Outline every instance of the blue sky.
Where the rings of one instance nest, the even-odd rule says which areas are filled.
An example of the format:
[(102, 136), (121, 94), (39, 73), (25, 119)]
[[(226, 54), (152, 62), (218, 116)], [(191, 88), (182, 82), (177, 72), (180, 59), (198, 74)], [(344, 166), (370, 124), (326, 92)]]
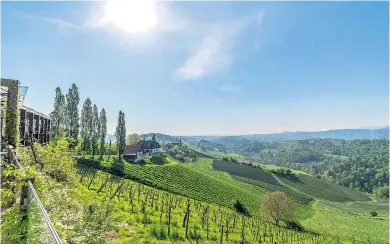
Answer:
[(105, 107), (108, 117), (108, 133), (114, 133), (119, 110), (125, 111), (127, 131), (140, 133), (157, 132), (177, 135), (236, 134), (269, 133), (287, 131), (307, 131), (387, 125), (389, 117), (388, 93), (389, 67), (388, 2), (162, 2), (156, 3), (145, 1), (142, 5), (98, 2), (2, 2), (1, 60), (2, 77), (18, 79), (30, 87), (25, 104), (46, 114), (53, 110), (54, 90), (58, 85), (65, 93), (73, 82), (78, 85), (81, 99), (80, 108), (87, 97), (100, 108)]

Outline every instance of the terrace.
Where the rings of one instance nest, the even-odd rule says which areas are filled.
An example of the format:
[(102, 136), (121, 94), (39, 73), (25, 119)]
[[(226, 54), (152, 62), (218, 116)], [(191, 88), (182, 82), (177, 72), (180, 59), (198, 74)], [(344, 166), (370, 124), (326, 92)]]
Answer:
[[(3, 109), (6, 105), (8, 107), (13, 106), (14, 110), (19, 108), (20, 112), (20, 140), (21, 144), (26, 146), (32, 141), (37, 142), (44, 145), (50, 142), (51, 120), (49, 116), (39, 112), (33, 109), (28, 107), (23, 104), (28, 91), (29, 87), (20, 85), (20, 81), (16, 80), (6, 79), (1, 78), (1, 110), (3, 113)], [(19, 88), (15, 91), (9, 91), (9, 82), (17, 82)], [(4, 115), (2, 112), (1, 119), (0, 128), (3, 136)], [(17, 103), (10, 104), (11, 99), (17, 96), (19, 99), (12, 100)]]

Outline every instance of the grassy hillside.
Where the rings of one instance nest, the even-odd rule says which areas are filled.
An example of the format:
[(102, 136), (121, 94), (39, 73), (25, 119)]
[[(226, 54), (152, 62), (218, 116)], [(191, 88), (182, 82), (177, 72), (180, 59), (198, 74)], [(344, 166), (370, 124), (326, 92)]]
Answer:
[[(153, 187), (196, 199), (203, 201), (217, 204), (228, 207), (232, 207), (233, 202), (237, 200), (242, 201), (252, 214), (259, 215), (259, 204), (265, 192), (259, 188), (244, 184), (240, 184), (235, 181), (226, 181), (212, 175), (207, 174), (188, 165), (180, 163), (170, 158), (166, 158), (169, 162), (163, 165), (150, 165), (130, 164), (125, 161), (118, 162), (116, 158), (111, 157), (110, 161), (102, 161), (102, 162), (85, 159), (80, 159), (78, 163), (106, 171)], [(211, 160), (208, 162), (211, 164)]]
[[(340, 239), (341, 243), (350, 243), (353, 234), (357, 243), (364, 243), (363, 239), (378, 240), (374, 243), (382, 243), (383, 237), (377, 237), (376, 232), (371, 229), (367, 232), (347, 231), (350, 221), (367, 221), (380, 229), (386, 228), (386, 222), (379, 218), (387, 218), (385, 209), (388, 205), (387, 203), (379, 204), (371, 202), (357, 202), (370, 200), (366, 195), (358, 191), (335, 185), (295, 171), (295, 180), (276, 175), (261, 169), (198, 156), (197, 162), (187, 161), (182, 163), (170, 158), (165, 158), (163, 163), (156, 164), (149, 160), (145, 165), (131, 164), (124, 162), (115, 162), (117, 158), (111, 157), (110, 161), (100, 162), (85, 160), (82, 164), (87, 165), (131, 179), (153, 187), (201, 201), (231, 208), (233, 201), (238, 199), (244, 203), (252, 214), (259, 217), (259, 204), (266, 192), (283, 191), (296, 202), (296, 219), (307, 229), (319, 233), (325, 233)], [(377, 210), (381, 217), (374, 219), (368, 215), (368, 211)], [(318, 224), (322, 217), (326, 218), (322, 225)], [(341, 213), (337, 216), (332, 215), (336, 213)], [(379, 234), (384, 237), (385, 232)], [(343, 228), (344, 232), (338, 230)], [(358, 226), (352, 228), (358, 229)]]
[(314, 215), (310, 218), (300, 221), (309, 229), (318, 232), (337, 237), (338, 236), (343, 236), (347, 238), (352, 239), (359, 243), (388, 243), (389, 229), (389, 225), (388, 221), (361, 215), (348, 213), (342, 210), (325, 204), (321, 201), (319, 201), (313, 204)]
[(282, 182), (292, 188), (302, 192), (310, 195), (314, 197), (326, 200), (339, 202), (354, 201), (370, 201), (371, 199), (365, 194), (357, 190), (340, 186), (335, 184), (320, 180), (308, 175), (296, 175), (294, 178), (278, 177)]
[(310, 201), (310, 196), (321, 199), (339, 202), (352, 201), (370, 201), (371, 199), (365, 194), (356, 190), (344, 187), (318, 179), (306, 174), (295, 174), (292, 176), (288, 177), (280, 175), (275, 175), (260, 168), (251, 166), (246, 166), (235, 163), (219, 160), (213, 160), (213, 169), (227, 172), (237, 177), (239, 180), (259, 186), (270, 191), (283, 191), (295, 199), (301, 202), (306, 202)]
[(237, 163), (220, 160), (213, 160), (213, 169), (216, 170), (225, 171), (233, 175), (239, 176), (255, 180), (257, 180), (265, 182), (272, 184), (279, 184), (278, 182), (271, 173), (265, 171), (260, 168), (251, 166), (245, 166)]
[[(184, 197), (144, 185), (117, 175), (106, 172), (104, 166), (100, 169), (88, 166), (87, 160), (77, 165), (67, 152), (68, 145), (64, 143), (60, 150), (50, 146), (44, 147), (37, 146), (37, 155), (46, 167), (42, 168), (36, 164), (31, 153), (23, 148), (23, 167), (31, 167), (28, 171), (37, 171), (34, 184), (62, 241), (69, 243), (81, 244), (88, 243), (92, 244), (159, 243), (221, 243), (237, 243), (243, 238), (248, 243), (256, 243), (287, 242), (296, 244), (310, 241), (318, 243), (328, 237), (312, 233), (292, 230), (281, 227), (259, 218), (239, 214), (235, 210), (218, 205)], [(39, 211), (29, 214), (28, 225), (38, 234), (35, 239), (28, 239), (28, 243), (47, 243), (47, 240), (41, 240), (42, 234), (46, 227), (40, 218)], [(177, 162), (168, 158), (159, 161), (167, 161), (159, 165), (150, 165), (158, 160), (151, 160), (145, 165), (132, 165), (144, 168), (157, 170), (181, 168)], [(18, 216), (7, 218), (2, 224), (2, 230), (6, 229), (10, 233), (10, 224), (18, 223)], [(193, 173), (189, 177), (193, 177), (197, 172), (202, 176), (200, 180), (207, 180), (207, 175), (192, 168)], [(3, 234), (2, 239), (3, 243), (22, 243), (17, 235), (15, 241), (5, 241)], [(167, 175), (159, 179), (173, 179), (173, 175)], [(165, 170), (165, 173), (171, 172), (178, 173), (179, 171)], [(151, 175), (151, 171), (143, 171)], [(12, 233), (20, 233), (18, 229)], [(179, 189), (179, 184), (174, 186)], [(192, 170), (186, 170), (187, 174)]]

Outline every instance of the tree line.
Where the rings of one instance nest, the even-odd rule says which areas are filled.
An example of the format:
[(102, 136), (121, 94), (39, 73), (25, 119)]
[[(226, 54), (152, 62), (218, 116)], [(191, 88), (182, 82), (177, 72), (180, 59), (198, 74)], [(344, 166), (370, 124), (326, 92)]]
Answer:
[[(52, 120), (52, 129), (51, 133), (53, 142), (55, 143), (62, 138), (68, 138), (70, 149), (74, 149), (80, 145), (83, 152), (92, 152), (93, 158), (99, 149), (101, 158), (105, 154), (106, 150), (107, 122), (106, 112), (104, 108), (101, 109), (100, 114), (96, 104), (93, 104), (90, 98), (88, 98), (84, 101), (80, 117), (79, 110), (80, 99), (79, 92), (77, 85), (73, 83), (67, 94), (63, 94), (61, 88), (57, 87), (55, 91), (54, 110), (50, 115)], [(121, 155), (124, 150), (126, 142), (125, 137), (126, 137), (125, 114), (121, 111), (119, 111), (118, 120), (115, 135), (117, 139), (116, 151)], [(111, 147), (107, 150), (110, 151)]]

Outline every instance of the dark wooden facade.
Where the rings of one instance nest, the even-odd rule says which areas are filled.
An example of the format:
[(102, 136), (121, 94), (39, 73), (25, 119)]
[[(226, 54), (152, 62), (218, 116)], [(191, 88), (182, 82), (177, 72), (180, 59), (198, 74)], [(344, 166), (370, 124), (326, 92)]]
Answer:
[(51, 119), (47, 116), (24, 106), (20, 110), (20, 137), (22, 145), (28, 145), (32, 138), (32, 140), (41, 144), (44, 145), (50, 142), (51, 123)]
[[(20, 108), (20, 122), (19, 126), (20, 130), (20, 141), (22, 145), (28, 145), (32, 141), (37, 142), (44, 145), (50, 142), (51, 122), (50, 117), (46, 115), (36, 111), (23, 105), (23, 100), (22, 95), (19, 91), (20, 89), (16, 89), (16, 91), (9, 91), (9, 82), (17, 82), (19, 88), (20, 88), (20, 81), (16, 80), (6, 79), (1, 78), (1, 111), (3, 111), (3, 107), (9, 106), (9, 102), (10, 98), (14, 98), (18, 97), (18, 99), (13, 99), (14, 103), (12, 109), (16, 109)], [(1, 114), (1, 119), (0, 124), (1, 133), (8, 133), (1, 128), (5, 125), (4, 121), (3, 114)], [(8, 98), (7, 103), (2, 100)]]

